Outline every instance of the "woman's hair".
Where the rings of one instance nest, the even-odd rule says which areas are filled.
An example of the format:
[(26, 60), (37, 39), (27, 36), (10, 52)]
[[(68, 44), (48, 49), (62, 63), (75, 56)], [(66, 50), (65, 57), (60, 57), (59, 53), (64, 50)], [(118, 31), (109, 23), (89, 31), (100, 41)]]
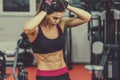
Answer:
[[(55, 3), (55, 6), (53, 7), (51, 7), (51, 9), (49, 13), (47, 14), (50, 14), (54, 12), (64, 12), (66, 8), (65, 7), (64, 0), (53, 0), (51, 1)], [(37, 12), (36, 16), (42, 9), (42, 5), (44, 4), (45, 0), (40, 0), (40, 2), (38, 6)]]

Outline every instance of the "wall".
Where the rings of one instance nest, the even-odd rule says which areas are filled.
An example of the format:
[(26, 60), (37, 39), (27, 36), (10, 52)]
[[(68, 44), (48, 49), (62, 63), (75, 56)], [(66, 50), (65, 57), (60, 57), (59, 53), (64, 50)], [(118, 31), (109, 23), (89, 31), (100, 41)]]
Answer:
[(73, 62), (79, 63), (80, 62), (90, 62), (90, 50), (88, 38), (88, 27), (87, 23), (85, 24), (84, 24), (80, 26), (72, 28), (72, 58)]
[(0, 16), (0, 50), (4, 51), (7, 50), (14, 50), (14, 49), (16, 46), (17, 41), (20, 37), (20, 35), (23, 31), (23, 26), (25, 22), (31, 18), (32, 17), (15, 16), (17, 17), (9, 16)]

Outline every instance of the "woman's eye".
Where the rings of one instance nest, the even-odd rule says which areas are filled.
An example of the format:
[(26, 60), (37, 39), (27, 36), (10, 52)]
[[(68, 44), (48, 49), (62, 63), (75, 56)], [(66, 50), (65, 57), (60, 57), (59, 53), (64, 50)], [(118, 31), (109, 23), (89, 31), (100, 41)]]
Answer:
[(54, 19), (59, 19), (55, 17), (54, 17)]

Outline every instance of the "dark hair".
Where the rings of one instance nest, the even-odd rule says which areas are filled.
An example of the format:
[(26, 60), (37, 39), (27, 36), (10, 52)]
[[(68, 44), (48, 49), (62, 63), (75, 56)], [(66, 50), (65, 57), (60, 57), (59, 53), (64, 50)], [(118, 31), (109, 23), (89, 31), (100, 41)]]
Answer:
[[(66, 8), (65, 7), (64, 1), (62, 0), (54, 0), (52, 1), (56, 4), (52, 7), (51, 6), (51, 11), (47, 14), (50, 14), (54, 12), (64, 12)], [(45, 0), (40, 0), (40, 2), (38, 6), (37, 13), (38, 14), (42, 9), (41, 8), (43, 7), (40, 7), (44, 4)]]

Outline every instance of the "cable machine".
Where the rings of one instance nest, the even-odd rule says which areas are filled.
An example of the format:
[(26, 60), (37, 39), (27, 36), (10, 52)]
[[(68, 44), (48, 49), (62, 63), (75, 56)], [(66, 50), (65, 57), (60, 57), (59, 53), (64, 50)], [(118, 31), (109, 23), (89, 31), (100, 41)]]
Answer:
[[(120, 35), (119, 37), (120, 33), (119, 35), (120, 27), (119, 29), (120, 19), (120, 11), (113, 8), (112, 10), (112, 5), (116, 5), (115, 3), (110, 0), (105, 0), (104, 3), (105, 13), (102, 14), (105, 14), (105, 19), (103, 19), (104, 33), (104, 44), (119, 45), (120, 41)], [(105, 67), (105, 71), (103, 72), (104, 74), (104, 78), (108, 80), (118, 80), (120, 79), (119, 75), (120, 75), (119, 69), (120, 63), (119, 64), (120, 60), (120, 53), (119, 55), (120, 50), (114, 47), (114, 49), (110, 49), (109, 54), (107, 58), (106, 64)], [(119, 5), (120, 7), (120, 4)]]
[[(98, 79), (103, 73), (103, 80), (120, 80), (120, 76), (119, 78), (120, 72), (119, 68), (120, 64), (120, 53), (119, 55), (120, 51), (120, 26), (119, 28), (120, 22), (120, 10), (119, 10), (120, 8), (117, 10), (115, 6), (116, 5), (120, 7), (120, 1), (116, 2), (111, 0), (103, 0), (102, 3), (104, 6), (104, 10), (99, 14), (102, 14), (100, 18), (100, 23), (101, 29), (96, 28), (96, 27), (94, 28), (92, 24), (92, 22), (94, 18), (93, 17), (91, 21), (90, 21), (88, 25), (89, 38), (91, 49), (92, 51), (92, 46), (93, 42), (97, 41), (101, 41), (104, 45), (104, 49), (103, 53), (97, 63), (95, 59), (94, 61), (94, 57), (95, 57), (92, 53), (91, 51), (91, 64), (98, 64), (103, 66), (104, 68), (104, 70), (98, 72), (98, 77), (97, 75)], [(102, 34), (103, 35), (99, 35), (99, 30)], [(113, 6), (114, 4), (114, 8)]]

